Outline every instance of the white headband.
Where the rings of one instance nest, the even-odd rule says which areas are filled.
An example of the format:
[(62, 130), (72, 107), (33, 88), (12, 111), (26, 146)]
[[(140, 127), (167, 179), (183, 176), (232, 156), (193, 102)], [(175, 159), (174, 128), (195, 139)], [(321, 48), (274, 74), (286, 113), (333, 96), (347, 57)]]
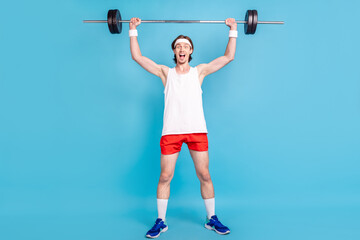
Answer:
[(185, 39), (179, 39), (175, 42), (174, 46), (175, 48), (177, 44), (180, 43), (185, 43), (189, 44), (192, 49), (192, 46), (189, 40)]

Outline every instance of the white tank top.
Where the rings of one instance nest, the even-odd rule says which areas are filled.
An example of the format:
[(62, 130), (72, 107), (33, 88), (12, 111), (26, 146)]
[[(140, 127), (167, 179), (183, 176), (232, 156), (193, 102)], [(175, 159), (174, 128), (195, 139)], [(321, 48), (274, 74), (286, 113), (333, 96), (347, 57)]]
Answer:
[(207, 129), (204, 114), (202, 100), (202, 94), (203, 92), (201, 88), (198, 76), (198, 72), (196, 67), (190, 67), (190, 71), (185, 74), (177, 74), (175, 68), (169, 68), (164, 94), (165, 104), (163, 119), (163, 126), (162, 135), (175, 134), (204, 133), (207, 133)]

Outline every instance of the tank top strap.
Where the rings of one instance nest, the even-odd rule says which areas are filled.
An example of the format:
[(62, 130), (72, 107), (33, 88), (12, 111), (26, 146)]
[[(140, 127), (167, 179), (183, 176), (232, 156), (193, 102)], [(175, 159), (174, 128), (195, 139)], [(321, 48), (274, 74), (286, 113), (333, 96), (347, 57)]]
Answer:
[(202, 94), (203, 92), (203, 91), (200, 84), (199, 79), (199, 77), (197, 67), (192, 67), (192, 78), (194, 82), (194, 83), (200, 90)]
[(198, 79), (198, 72), (196, 67), (191, 67), (192, 73), (194, 77), (194, 79)]
[(173, 80), (174, 72), (175, 68), (169, 68), (168, 75), (167, 73), (166, 80), (166, 84), (164, 88), (164, 91), (163, 91), (165, 95), (166, 90), (168, 89), (169, 83), (171, 80), (172, 78)]

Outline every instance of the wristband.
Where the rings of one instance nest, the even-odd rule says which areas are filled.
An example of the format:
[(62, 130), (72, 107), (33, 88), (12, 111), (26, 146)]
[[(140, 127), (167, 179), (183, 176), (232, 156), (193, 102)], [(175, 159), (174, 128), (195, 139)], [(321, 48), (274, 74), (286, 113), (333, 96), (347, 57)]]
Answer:
[(136, 36), (138, 36), (138, 33), (136, 29), (132, 30), (129, 30), (129, 37)]
[(232, 37), (237, 38), (238, 36), (238, 31), (236, 30), (230, 30), (229, 33), (229, 37)]

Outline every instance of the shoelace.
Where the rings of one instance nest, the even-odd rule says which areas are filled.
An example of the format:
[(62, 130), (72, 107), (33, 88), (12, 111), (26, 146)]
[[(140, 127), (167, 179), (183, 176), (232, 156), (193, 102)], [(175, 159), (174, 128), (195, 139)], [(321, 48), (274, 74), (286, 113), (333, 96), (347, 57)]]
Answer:
[(213, 218), (209, 220), (214, 224), (214, 226), (222, 228), (226, 228), (225, 227), (217, 218)]
[(151, 231), (157, 231), (161, 226), (160, 227), (161, 223), (160, 225), (161, 221), (157, 222), (159, 221), (156, 221), (155, 224), (151, 229)]

